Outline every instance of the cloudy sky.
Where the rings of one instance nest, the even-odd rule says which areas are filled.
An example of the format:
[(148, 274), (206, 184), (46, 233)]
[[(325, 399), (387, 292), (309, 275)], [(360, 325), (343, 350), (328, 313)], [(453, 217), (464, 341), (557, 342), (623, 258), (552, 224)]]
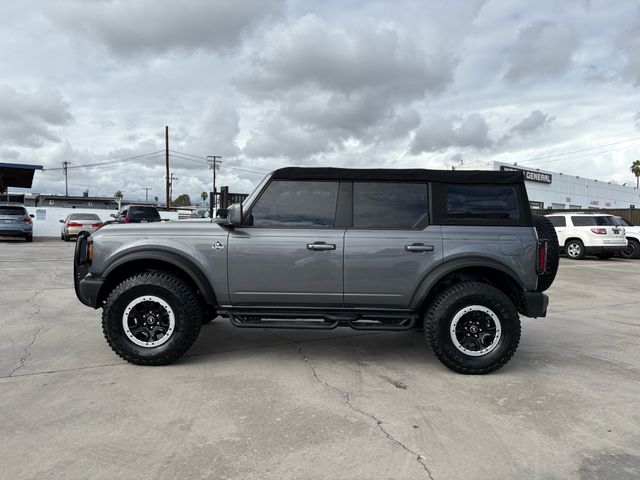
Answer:
[[(456, 165), (478, 165), (497, 160), (622, 183), (634, 181), (628, 165), (640, 156), (640, 1), (473, 1), (241, 0), (34, 1), (3, 1), (0, 9), (0, 161), (43, 164), (48, 171), (36, 174), (33, 192), (64, 193), (61, 161), (72, 162), (69, 172), (70, 194), (89, 189), (92, 195), (109, 195), (123, 189), (127, 198), (144, 198), (144, 186), (164, 200), (164, 157), (164, 125), (169, 125), (172, 171), (177, 177), (173, 194), (188, 193), (193, 197), (210, 188), (211, 175), (203, 158), (207, 155), (223, 155), (218, 184), (248, 193), (266, 172), (284, 165), (451, 168)], [(100, 163), (94, 168), (77, 167)]]

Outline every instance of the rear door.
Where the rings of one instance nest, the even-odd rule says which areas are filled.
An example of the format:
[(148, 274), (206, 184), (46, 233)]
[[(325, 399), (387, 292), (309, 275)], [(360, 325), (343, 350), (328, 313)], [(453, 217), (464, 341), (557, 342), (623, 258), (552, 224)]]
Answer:
[(290, 306), (303, 305), (340, 307), (343, 303), (343, 247), (345, 228), (336, 226), (336, 215), (339, 193), (339, 181), (302, 181), (274, 180), (269, 183), (246, 215), (244, 225), (230, 230), (228, 241), (228, 284), (232, 305), (283, 305)]
[(353, 182), (353, 226), (346, 230), (344, 260), (344, 289), (345, 307), (371, 307), (408, 308), (412, 297), (420, 281), (433, 266), (442, 260), (442, 227), (428, 225), (428, 193), (426, 183)]

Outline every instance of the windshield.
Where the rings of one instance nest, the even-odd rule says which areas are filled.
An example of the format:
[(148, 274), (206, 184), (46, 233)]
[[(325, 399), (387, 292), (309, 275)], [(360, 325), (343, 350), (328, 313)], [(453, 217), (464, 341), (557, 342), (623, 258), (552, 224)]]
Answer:
[(271, 173), (266, 175), (254, 190), (242, 203), (242, 211), (245, 213), (255, 200), (258, 195), (262, 190), (264, 186), (268, 181), (271, 177)]
[(618, 217), (618, 220), (621, 226), (625, 226), (630, 227), (634, 226), (634, 225), (622, 218)]

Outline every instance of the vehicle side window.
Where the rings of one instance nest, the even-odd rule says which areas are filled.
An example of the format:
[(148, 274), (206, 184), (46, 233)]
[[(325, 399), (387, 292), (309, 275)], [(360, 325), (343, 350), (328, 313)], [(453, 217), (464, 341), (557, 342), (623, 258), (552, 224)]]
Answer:
[(586, 216), (572, 216), (571, 219), (574, 226), (616, 226), (614, 221), (612, 217), (604, 216)]
[(266, 227), (296, 227), (319, 228), (333, 227), (335, 221), (338, 193), (338, 182), (326, 181), (295, 181), (273, 180), (255, 203), (246, 222), (247, 225)]
[(552, 216), (546, 218), (552, 223), (554, 227), (565, 227), (566, 225), (566, 221), (565, 217), (559, 216)]
[(400, 183), (378, 182), (355, 182), (353, 188), (353, 227), (364, 229), (421, 229), (427, 225), (427, 187), (425, 183)]
[(446, 190), (446, 199), (445, 204), (446, 212), (445, 217), (450, 220), (461, 219), (506, 220), (516, 221), (520, 219), (517, 193), (513, 187), (500, 185), (447, 185)]

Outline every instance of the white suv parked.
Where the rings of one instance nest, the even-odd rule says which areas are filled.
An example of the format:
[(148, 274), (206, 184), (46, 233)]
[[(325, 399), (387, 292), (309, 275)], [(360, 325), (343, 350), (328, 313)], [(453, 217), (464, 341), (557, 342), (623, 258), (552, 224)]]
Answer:
[(627, 241), (625, 237), (625, 228), (621, 226), (617, 218), (612, 215), (593, 213), (574, 213), (556, 213), (545, 216), (553, 223), (557, 234), (560, 247), (570, 259), (579, 260), (588, 255), (594, 255), (601, 259), (607, 259), (627, 249)]

